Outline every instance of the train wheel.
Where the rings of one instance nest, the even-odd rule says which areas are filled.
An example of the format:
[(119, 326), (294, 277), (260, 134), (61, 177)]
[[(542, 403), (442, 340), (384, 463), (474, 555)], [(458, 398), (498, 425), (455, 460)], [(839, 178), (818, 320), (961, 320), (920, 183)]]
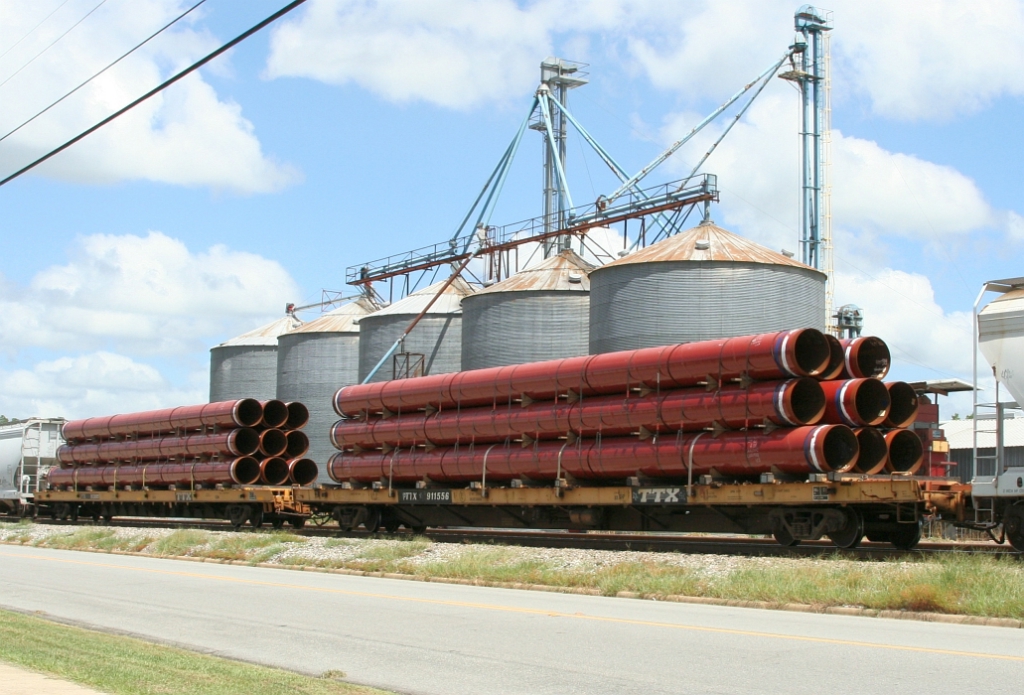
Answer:
[(302, 529), (305, 525), (306, 519), (303, 517), (293, 517), (289, 519), (290, 526), (297, 530)]
[(426, 532), (427, 526), (418, 525), (420, 526), (415, 526), (411, 527), (411, 531), (416, 535), (422, 535)]
[(889, 541), (898, 549), (908, 551), (917, 546), (921, 539), (921, 526), (919, 522), (912, 524), (898, 524), (895, 530), (889, 533)]
[(780, 527), (773, 535), (775, 539), (781, 546), (788, 547), (794, 547), (800, 544), (800, 540), (793, 537), (792, 533), (784, 527)]
[(380, 527), (381, 523), (381, 514), (379, 509), (372, 507), (368, 507), (366, 510), (366, 515), (362, 522), (364, 527), (368, 533), (376, 533)]
[(1014, 548), (1019, 551), (1024, 552), (1024, 505), (1018, 504), (1007, 508), (1003, 520), (1003, 527), (1006, 538)]
[(274, 529), (280, 529), (284, 527), (285, 520), (279, 517), (272, 520), (271, 524)]
[(257, 506), (250, 509), (249, 520), (250, 525), (254, 528), (261, 528), (264, 522), (264, 513), (262, 507)]
[(846, 549), (852, 549), (857, 547), (863, 538), (864, 534), (864, 528), (862, 516), (856, 510), (850, 509), (845, 509), (846, 523), (843, 529), (827, 534), (830, 539), (836, 546)]
[(226, 510), (226, 515), (234, 530), (240, 530), (243, 525), (248, 518), (249, 514), (248, 508), (242, 505), (230, 505)]
[(78, 505), (71, 505), (69, 515), (70, 519), (73, 523), (77, 523), (79, 516), (79, 509)]

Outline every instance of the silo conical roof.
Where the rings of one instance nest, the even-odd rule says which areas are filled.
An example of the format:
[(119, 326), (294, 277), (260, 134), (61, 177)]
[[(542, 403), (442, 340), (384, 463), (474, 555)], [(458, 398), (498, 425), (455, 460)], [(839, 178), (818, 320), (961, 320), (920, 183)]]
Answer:
[(820, 272), (809, 266), (716, 225), (712, 222), (705, 222), (695, 227), (677, 234), (601, 267), (602, 269), (640, 263), (673, 262), (738, 262), (790, 266)]
[(302, 321), (289, 314), (263, 326), (230, 339), (216, 346), (217, 347), (250, 346), (276, 346), (278, 337), (301, 326)]
[[(419, 315), (431, 301), (446, 282), (445, 280), (416, 291), (399, 301), (371, 314), (374, 317), (401, 315)], [(452, 314), (461, 312), (461, 299), (473, 293), (473, 289), (462, 277), (457, 277), (433, 304), (427, 314)]]
[(322, 315), (291, 330), (285, 334), (289, 335), (299, 333), (359, 333), (358, 318), (377, 311), (378, 307), (368, 299), (362, 297), (355, 300)]
[(576, 291), (587, 292), (590, 288), (589, 273), (596, 267), (586, 261), (572, 250), (564, 250), (534, 266), (521, 271), (502, 281), (476, 292), (474, 296), (492, 293), (534, 291)]

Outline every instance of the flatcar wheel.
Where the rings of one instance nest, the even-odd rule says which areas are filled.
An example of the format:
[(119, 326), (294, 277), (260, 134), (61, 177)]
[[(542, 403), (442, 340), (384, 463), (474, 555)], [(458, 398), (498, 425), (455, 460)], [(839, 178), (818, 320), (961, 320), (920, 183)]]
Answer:
[(249, 514), (249, 510), (245, 506), (239, 505), (231, 505), (226, 510), (226, 515), (234, 530), (239, 531), (248, 518)]
[(857, 511), (852, 509), (845, 509), (846, 523), (843, 529), (828, 534), (828, 536), (837, 547), (848, 549), (856, 548), (860, 543), (864, 535), (864, 530), (863, 519)]
[(285, 520), (279, 517), (272, 520), (271, 524), (274, 529), (280, 529), (284, 527)]
[(69, 514), (71, 522), (75, 523), (78, 521), (79, 515), (79, 509), (78, 505), (71, 505)]
[(370, 507), (366, 509), (366, 516), (362, 522), (364, 527), (368, 533), (376, 533), (381, 524), (381, 514), (379, 509)]
[(416, 535), (422, 535), (427, 531), (427, 526), (420, 525), (411, 527), (411, 531)]
[(914, 523), (912, 524), (898, 524), (895, 530), (889, 533), (889, 541), (898, 549), (906, 551), (912, 550), (921, 541), (921, 527), (920, 523)]
[(261, 528), (264, 522), (264, 514), (263, 509), (257, 506), (252, 508), (249, 515), (249, 522), (252, 528)]
[(387, 535), (392, 535), (396, 534), (401, 524), (397, 519), (388, 518), (384, 520), (384, 529)]
[(779, 545), (786, 547), (794, 547), (800, 544), (800, 540), (793, 537), (792, 533), (782, 526), (780, 529), (774, 532), (773, 536)]
[(289, 519), (290, 526), (297, 530), (302, 529), (305, 525), (306, 520), (305, 517), (293, 517)]
[(1024, 553), (1024, 505), (1019, 504), (1007, 508), (1003, 520), (1003, 527), (1006, 538), (1015, 549)]

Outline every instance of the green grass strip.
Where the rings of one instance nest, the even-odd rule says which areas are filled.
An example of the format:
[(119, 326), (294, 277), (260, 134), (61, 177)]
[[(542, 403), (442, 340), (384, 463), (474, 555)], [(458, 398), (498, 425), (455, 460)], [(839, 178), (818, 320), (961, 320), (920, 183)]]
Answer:
[(383, 695), (383, 691), (344, 683), (334, 679), (343, 676), (342, 671), (330, 671), (318, 679), (282, 670), (254, 665), (147, 642), (142, 640), (73, 627), (18, 613), (0, 610), (0, 661), (67, 680), (114, 695), (278, 695), (285, 693), (300, 695)]

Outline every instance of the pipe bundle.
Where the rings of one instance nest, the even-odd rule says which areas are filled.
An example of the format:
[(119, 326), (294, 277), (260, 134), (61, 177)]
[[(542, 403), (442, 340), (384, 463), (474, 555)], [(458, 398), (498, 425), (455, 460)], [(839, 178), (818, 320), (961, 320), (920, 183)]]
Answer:
[(103, 486), (108, 487), (143, 487), (241, 485), (309, 485), (317, 478), (317, 465), (304, 456), (309, 446), (308, 436), (300, 430), (308, 423), (308, 409), (300, 402), (262, 401), (246, 398), (236, 400), (125, 414), (96, 417), (68, 422), (62, 427), (66, 443), (56, 452), (61, 467), (51, 469), (47, 476), (51, 487)]
[(584, 481), (635, 477), (691, 479), (695, 476), (748, 477), (764, 473), (795, 475), (848, 471), (915, 470), (920, 464), (920, 441), (913, 432), (903, 429), (916, 415), (916, 394), (905, 383), (880, 381), (890, 367), (886, 343), (873, 336), (840, 341), (811, 328), (595, 355), (344, 387), (334, 395), (335, 411), (343, 418), (331, 430), (331, 441), (340, 452), (331, 458), (327, 471), (335, 482), (394, 482), (549, 481), (568, 476)]

